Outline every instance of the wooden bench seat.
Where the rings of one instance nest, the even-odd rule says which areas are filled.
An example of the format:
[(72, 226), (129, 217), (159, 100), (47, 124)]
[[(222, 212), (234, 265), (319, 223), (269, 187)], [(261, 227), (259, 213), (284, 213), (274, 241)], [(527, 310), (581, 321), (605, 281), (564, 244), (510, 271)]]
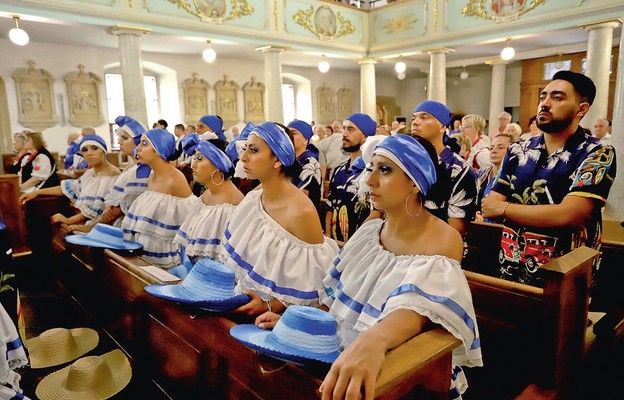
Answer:
[(28, 255), (32, 252), (28, 244), (26, 224), (22, 207), (18, 200), (20, 195), (19, 176), (15, 174), (0, 175), (0, 214), (8, 230), (12, 245), (14, 256)]

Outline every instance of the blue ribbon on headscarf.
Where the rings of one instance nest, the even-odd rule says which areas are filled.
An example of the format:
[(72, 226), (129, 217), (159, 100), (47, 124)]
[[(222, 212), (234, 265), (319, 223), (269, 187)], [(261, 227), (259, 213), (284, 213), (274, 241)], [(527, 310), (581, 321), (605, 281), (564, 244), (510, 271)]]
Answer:
[(219, 117), (211, 115), (207, 115), (202, 117), (199, 121), (209, 127), (218, 137), (220, 140), (227, 141), (223, 128), (223, 121)]
[(131, 130), (133, 139), (135, 146), (139, 144), (141, 135), (147, 130), (142, 124), (135, 120), (127, 116), (119, 116), (115, 119), (115, 123), (121, 128), (124, 126), (126, 126)]
[(294, 145), (286, 133), (277, 124), (270, 122), (265, 122), (255, 127), (256, 128), (250, 133), (257, 135), (265, 141), (273, 153), (282, 164), (286, 167), (291, 166), (295, 160), (295, 156)]
[(232, 162), (236, 162), (240, 157), (238, 152), (236, 143), (242, 141), (246, 141), (249, 135), (255, 127), (254, 123), (249, 122), (243, 129), (238, 137), (226, 146), (225, 152)]
[(73, 141), (74, 142), (71, 142), (67, 150), (66, 155), (64, 159), (64, 163), (65, 169), (69, 169), (73, 164), (73, 159), (75, 154), (79, 153), (80, 148), (79, 144), (77, 142)]
[(201, 140), (200, 135), (196, 133), (192, 133), (183, 137), (180, 141), (181, 146), (182, 150), (186, 155), (191, 156), (194, 154), (197, 146)]
[[(148, 139), (154, 148), (157, 154), (165, 161), (171, 161), (178, 157), (173, 157), (176, 153), (176, 144), (174, 136), (166, 130), (161, 128), (157, 128), (146, 131), (143, 133)], [(152, 168), (147, 164), (137, 163), (136, 177), (142, 179), (148, 178)]]
[(197, 146), (196, 150), (209, 159), (210, 162), (219, 170), (224, 173), (230, 172), (233, 167), (231, 160), (227, 157), (225, 153), (218, 148), (213, 144), (208, 141), (200, 141)]
[[(94, 134), (90, 134), (83, 137), (84, 138), (80, 141), (79, 148), (81, 151), (84, 145), (90, 145), (88, 144), (94, 145), (100, 148), (106, 153), (107, 151), (107, 147), (106, 143), (103, 138), (99, 136)], [(80, 151), (76, 154), (82, 155)]]
[(425, 197), (436, 180), (436, 173), (434, 164), (426, 149), (414, 138), (408, 135), (395, 135), (386, 138), (379, 143), (374, 149), (373, 154), (382, 155), (387, 157), (397, 164), (417, 185)]

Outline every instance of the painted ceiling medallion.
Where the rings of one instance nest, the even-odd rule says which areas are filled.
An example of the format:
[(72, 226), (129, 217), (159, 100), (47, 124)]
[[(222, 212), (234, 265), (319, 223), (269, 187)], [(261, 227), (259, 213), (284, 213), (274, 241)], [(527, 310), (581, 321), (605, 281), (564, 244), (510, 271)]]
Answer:
[(327, 6), (318, 7), (316, 11), (312, 5), (308, 10), (298, 10), (293, 19), (297, 24), (302, 26), (320, 39), (329, 41), (354, 33), (355, 29), (352, 23), (341, 16), (339, 12), (335, 13), (332, 9)]
[(499, 22), (516, 19), (522, 15), (534, 9), (541, 4), (545, 4), (546, 0), (531, 0), (530, 5), (528, 0), (468, 0), (468, 2), (461, 12), (465, 16), (474, 16), (480, 18), (493, 20)]
[(385, 25), (383, 27), (386, 31), (386, 33), (391, 33), (396, 34), (401, 33), (407, 30), (414, 30), (414, 25), (418, 20), (415, 18), (413, 13), (405, 15), (401, 14), (393, 18), (387, 20)]
[[(220, 23), (252, 14), (254, 10), (252, 6), (248, 4), (248, 0), (166, 0), (176, 5), (188, 13), (200, 19), (204, 22), (209, 22)], [(230, 8), (229, 14), (225, 15), (229, 7)], [(226, 4), (231, 3), (230, 7)]]

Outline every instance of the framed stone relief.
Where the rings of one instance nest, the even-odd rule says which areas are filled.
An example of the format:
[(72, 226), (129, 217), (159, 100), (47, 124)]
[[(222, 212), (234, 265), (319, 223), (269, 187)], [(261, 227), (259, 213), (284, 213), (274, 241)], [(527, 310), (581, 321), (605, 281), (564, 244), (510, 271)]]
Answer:
[(331, 123), (335, 118), (335, 114), (333, 98), (334, 94), (333, 90), (327, 86), (323, 82), (322, 86), (316, 89), (317, 120), (319, 122), (323, 124)]
[(185, 108), (184, 121), (187, 123), (194, 124), (203, 116), (209, 114), (208, 101), (208, 92), (211, 86), (208, 82), (203, 79), (199, 79), (197, 73), (193, 73), (191, 78), (184, 81), (182, 85), (184, 94), (184, 102)]
[(351, 90), (347, 88), (344, 84), (343, 87), (337, 91), (338, 111), (338, 120), (341, 121), (353, 113), (352, 94)]
[(245, 116), (244, 118), (245, 122), (259, 123), (265, 120), (264, 111), (264, 92), (265, 88), (264, 84), (255, 81), (255, 77), (251, 76), (251, 81), (244, 84), (243, 88), (245, 107)]
[(67, 87), (69, 103), (69, 121), (72, 126), (96, 126), (102, 124), (104, 120), (101, 113), (98, 85), (101, 83), (101, 79), (93, 73), (85, 73), (84, 67), (81, 63), (78, 67), (78, 72), (70, 72), (64, 77)]
[(227, 75), (223, 75), (223, 80), (219, 81), (215, 84), (217, 107), (217, 113), (223, 120), (225, 126), (236, 124), (239, 120), (237, 100), (237, 93), (239, 86), (236, 82), (229, 80)]
[(29, 67), (16, 70), (12, 76), (15, 82), (18, 107), (18, 121), (24, 126), (39, 131), (56, 125), (57, 120), (54, 106), (53, 87), (53, 83), (54, 79), (50, 73), (43, 69), (35, 69), (35, 65), (34, 61), (28, 61)]

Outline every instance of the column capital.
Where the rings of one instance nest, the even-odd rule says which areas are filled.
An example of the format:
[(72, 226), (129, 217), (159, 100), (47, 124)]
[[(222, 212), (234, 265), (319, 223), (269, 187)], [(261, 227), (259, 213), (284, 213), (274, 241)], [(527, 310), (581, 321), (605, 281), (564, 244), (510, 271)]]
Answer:
[(255, 47), (255, 51), (260, 51), (264, 53), (274, 52), (281, 53), (281, 52), (291, 50), (291, 48), (286, 46), (272, 45), (265, 45), (267, 46), (263, 46), (256, 48)]
[(506, 65), (510, 63), (510, 61), (502, 60), (503, 59), (496, 60), (487, 60), (483, 62), (487, 65), (491, 65), (491, 66), (503, 64)]
[(607, 19), (584, 24), (579, 24), (578, 26), (588, 31), (591, 31), (596, 29), (607, 28), (615, 29), (622, 24), (622, 18), (614, 18), (612, 19)]
[(432, 54), (441, 54), (439, 53), (448, 54), (454, 52), (455, 52), (455, 50), (451, 48), (442, 47), (438, 48), (426, 49), (422, 51), (423, 53)]
[(355, 60), (358, 64), (362, 65), (371, 64), (375, 64), (379, 62), (379, 60), (375, 58), (364, 58)]
[(136, 27), (130, 26), (120, 25), (116, 25), (108, 28), (106, 31), (109, 34), (113, 35), (118, 36), (122, 34), (128, 34), (138, 36), (143, 36), (152, 32), (153, 31), (149, 28)]

